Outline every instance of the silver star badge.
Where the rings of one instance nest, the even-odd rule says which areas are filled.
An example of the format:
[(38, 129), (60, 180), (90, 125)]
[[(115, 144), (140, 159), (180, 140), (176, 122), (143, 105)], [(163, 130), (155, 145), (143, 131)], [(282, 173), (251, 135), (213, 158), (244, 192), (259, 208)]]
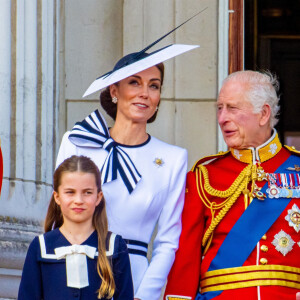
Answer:
[(293, 227), (297, 233), (300, 231), (300, 210), (296, 204), (294, 204), (291, 210), (290, 208), (288, 211), (287, 217), (286, 215), (285, 220), (287, 220), (289, 224), (289, 226)]
[(274, 236), (274, 241), (273, 239), (272, 243), (275, 247), (277, 251), (281, 253), (285, 256), (286, 254), (292, 250), (293, 246), (295, 243), (289, 234), (286, 233), (282, 230)]

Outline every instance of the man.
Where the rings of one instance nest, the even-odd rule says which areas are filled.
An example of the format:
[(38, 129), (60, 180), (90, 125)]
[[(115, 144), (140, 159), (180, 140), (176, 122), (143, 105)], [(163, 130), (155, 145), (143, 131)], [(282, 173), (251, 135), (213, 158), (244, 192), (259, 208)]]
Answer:
[(170, 300), (193, 299), (201, 300), (216, 299), (295, 299), (300, 288), (300, 153), (292, 148), (282, 145), (274, 128), (277, 122), (276, 117), (279, 109), (277, 96), (278, 82), (271, 74), (251, 71), (241, 71), (232, 74), (225, 79), (217, 101), (217, 116), (225, 141), (229, 148), (227, 152), (204, 158), (197, 162), (187, 176), (186, 196), (182, 219), (183, 228), (175, 261), (169, 276), (164, 299)]

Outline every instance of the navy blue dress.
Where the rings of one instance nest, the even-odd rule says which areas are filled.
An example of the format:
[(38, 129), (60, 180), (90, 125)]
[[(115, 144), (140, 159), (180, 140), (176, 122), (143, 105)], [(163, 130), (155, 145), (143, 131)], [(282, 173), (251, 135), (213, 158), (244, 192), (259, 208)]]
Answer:
[[(73, 299), (88, 300), (97, 299), (98, 291), (101, 283), (101, 279), (97, 272), (97, 256), (93, 259), (87, 257), (88, 276), (89, 280), (89, 286), (82, 288), (67, 287), (66, 264), (65, 259), (56, 259), (54, 249), (60, 247), (71, 245), (58, 229), (44, 233), (44, 249), (38, 237), (34, 238), (29, 247), (25, 261), (18, 296), (18, 300), (60, 300)], [(133, 286), (129, 259), (127, 247), (122, 237), (116, 234), (113, 249), (108, 249), (113, 255), (107, 258), (112, 259), (112, 269), (116, 286), (116, 290), (112, 300), (133, 300)], [(98, 248), (98, 240), (96, 230), (90, 236), (82, 245), (87, 245)], [(107, 239), (107, 247), (109, 247), (110, 233)]]

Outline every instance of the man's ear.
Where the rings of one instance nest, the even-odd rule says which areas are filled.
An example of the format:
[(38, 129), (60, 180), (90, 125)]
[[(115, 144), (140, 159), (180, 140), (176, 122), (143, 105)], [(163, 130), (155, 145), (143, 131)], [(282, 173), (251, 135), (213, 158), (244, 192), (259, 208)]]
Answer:
[(261, 125), (259, 126), (263, 126), (265, 125), (270, 121), (271, 113), (271, 108), (269, 104), (265, 103), (262, 108), (261, 112), (261, 116), (259, 124)]

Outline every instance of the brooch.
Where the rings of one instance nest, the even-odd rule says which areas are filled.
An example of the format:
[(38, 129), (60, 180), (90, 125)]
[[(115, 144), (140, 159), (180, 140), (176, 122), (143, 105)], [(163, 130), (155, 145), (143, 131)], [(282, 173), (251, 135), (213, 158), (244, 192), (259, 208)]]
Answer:
[(299, 232), (300, 228), (300, 210), (296, 204), (294, 204), (291, 210), (290, 208), (288, 211), (287, 217), (286, 215), (285, 220), (287, 220), (289, 224), (289, 226), (293, 227), (297, 233)]
[(273, 239), (272, 243), (275, 247), (277, 251), (281, 253), (285, 256), (286, 254), (292, 250), (293, 246), (295, 243), (289, 234), (286, 233), (282, 230), (274, 236), (274, 241)]
[(160, 167), (163, 166), (164, 162), (162, 158), (155, 158), (153, 162), (154, 164)]
[(292, 170), (293, 171), (300, 172), (300, 166), (298, 165), (294, 165), (294, 169), (293, 167), (288, 167), (287, 170)]

